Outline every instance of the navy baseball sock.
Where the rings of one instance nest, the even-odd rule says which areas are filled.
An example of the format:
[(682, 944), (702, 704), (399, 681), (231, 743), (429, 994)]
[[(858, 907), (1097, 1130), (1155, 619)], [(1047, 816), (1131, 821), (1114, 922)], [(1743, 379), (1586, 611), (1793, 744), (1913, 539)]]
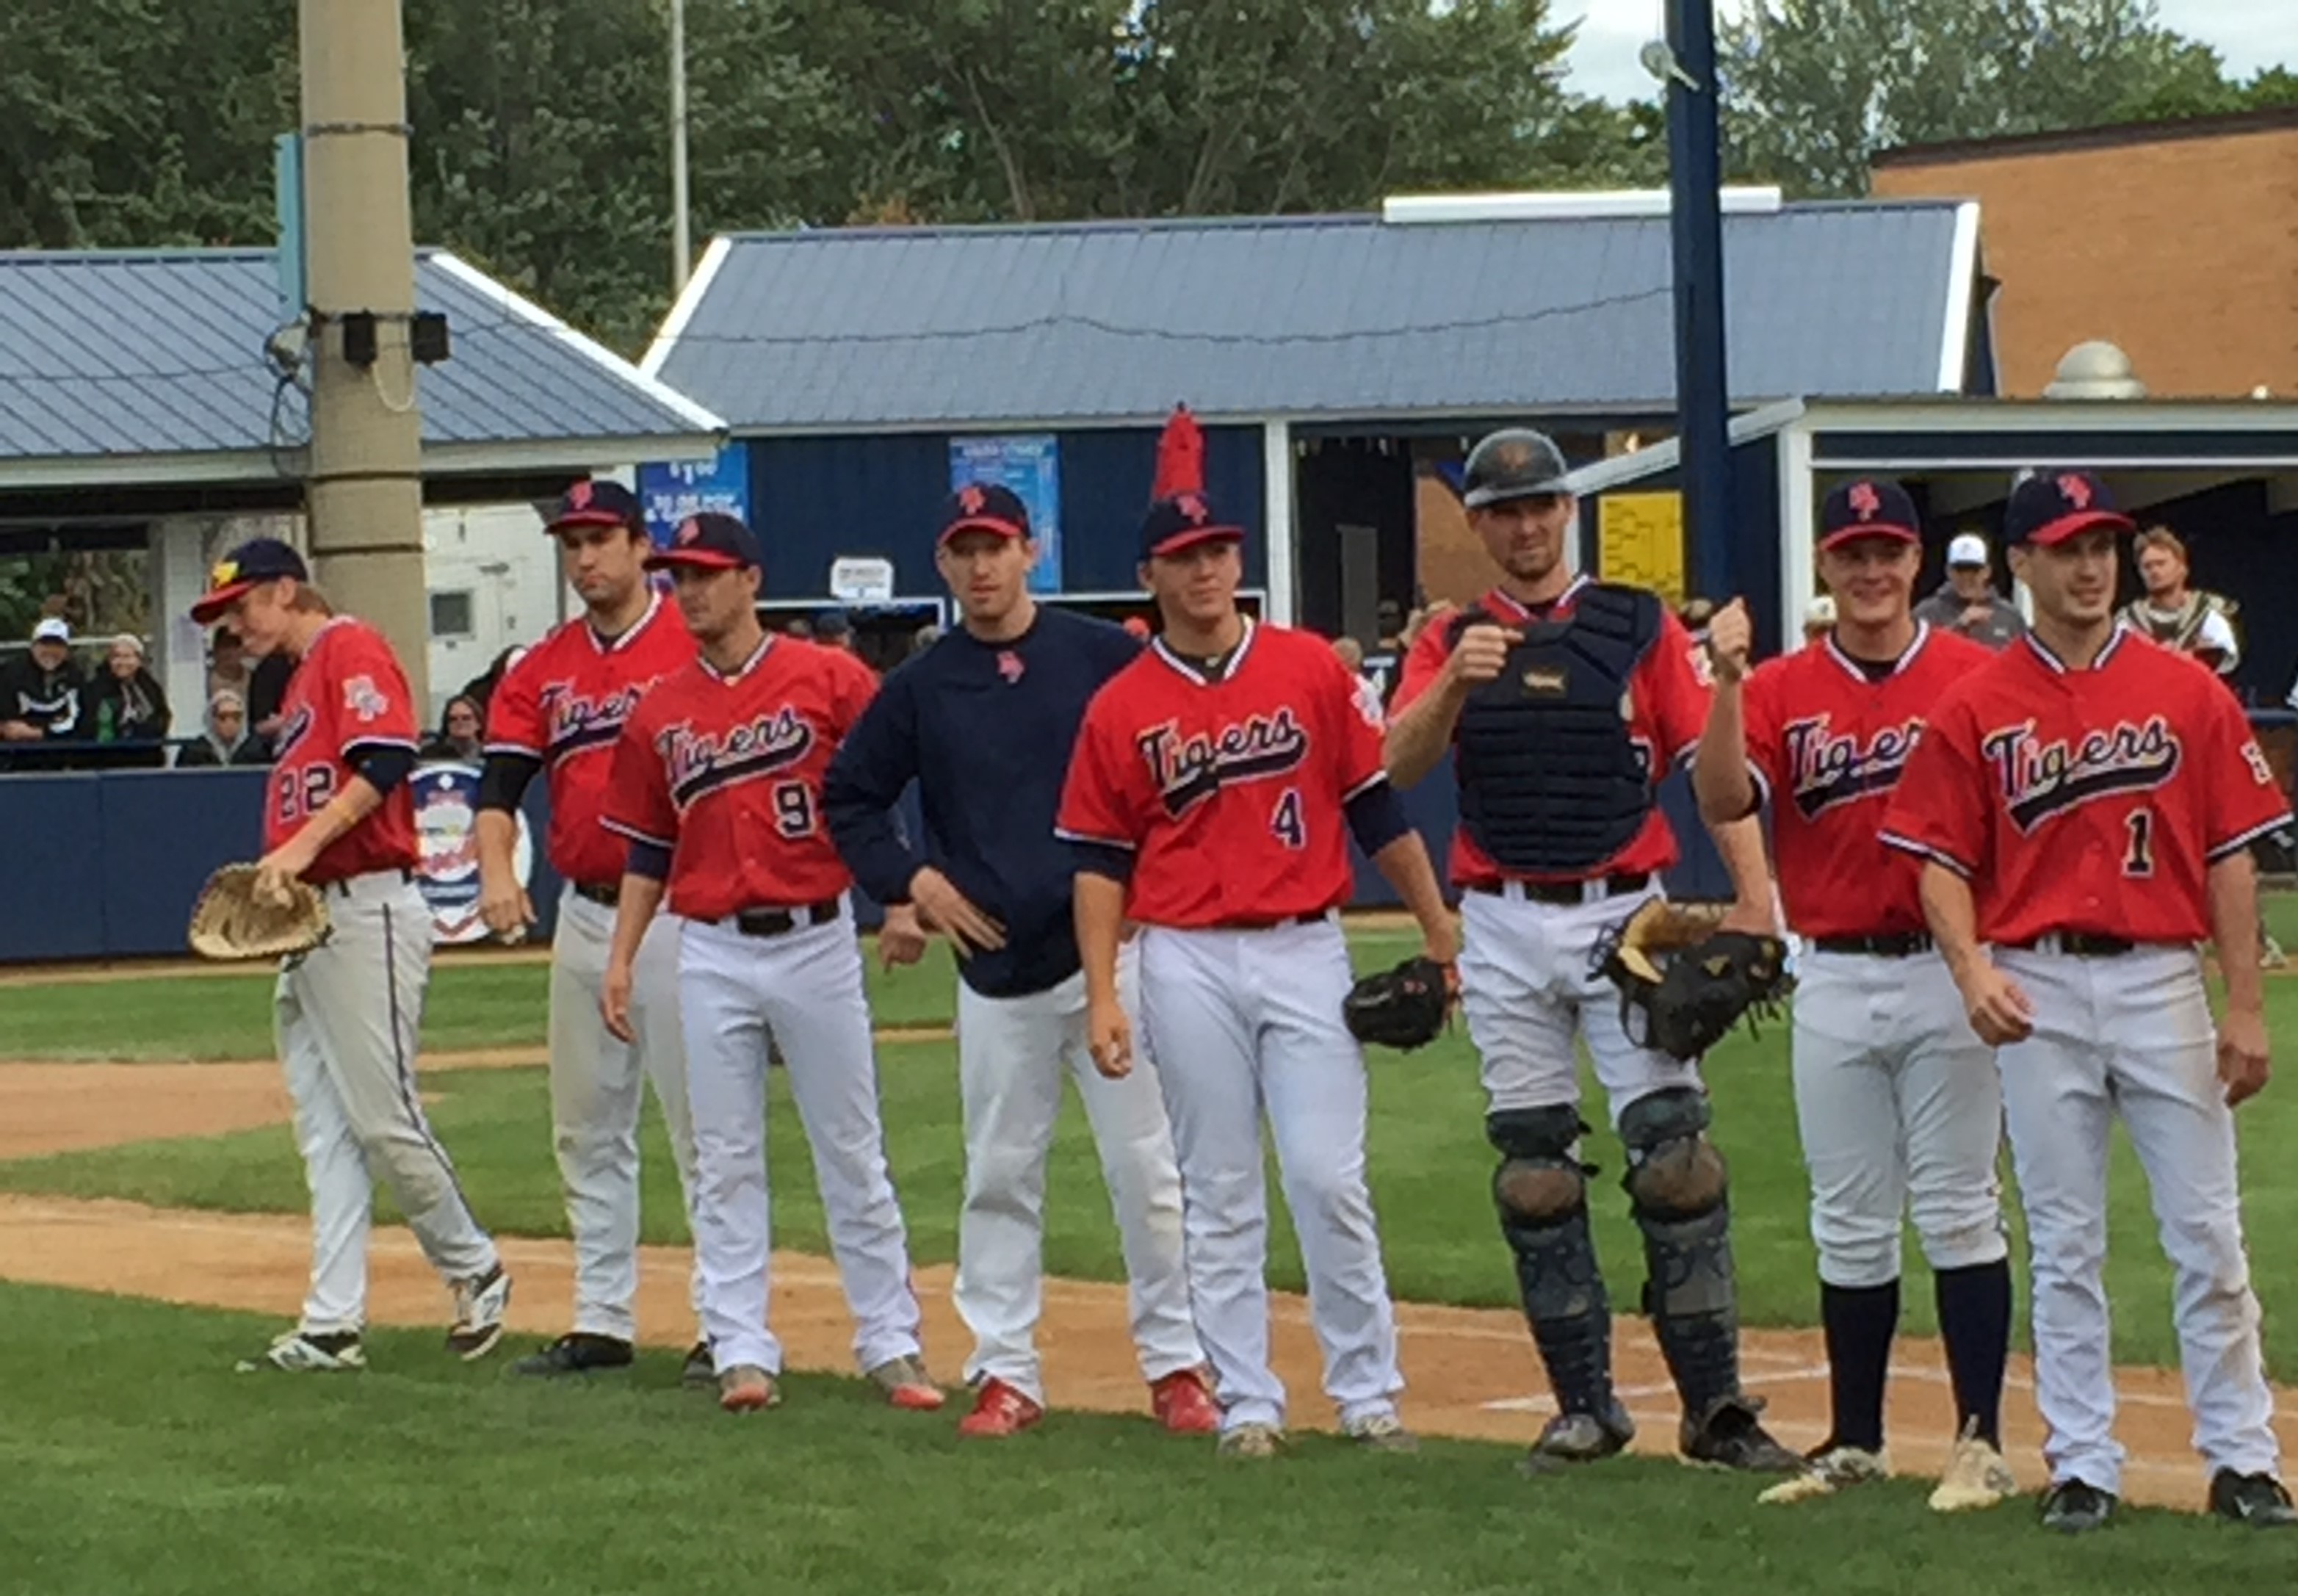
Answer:
[(1978, 1436), (1999, 1448), (2000, 1410), (2013, 1307), (2013, 1286), (2008, 1259), (1935, 1273), (1935, 1297), (1947, 1365), (1958, 1411), (1958, 1428), (1975, 1423)]
[(1883, 1446), (1885, 1385), (1892, 1342), (1899, 1313), (1899, 1282), (1896, 1280), (1871, 1287), (1841, 1287), (1822, 1281), (1822, 1315), (1829, 1361), (1832, 1415), (1831, 1443), (1880, 1453)]

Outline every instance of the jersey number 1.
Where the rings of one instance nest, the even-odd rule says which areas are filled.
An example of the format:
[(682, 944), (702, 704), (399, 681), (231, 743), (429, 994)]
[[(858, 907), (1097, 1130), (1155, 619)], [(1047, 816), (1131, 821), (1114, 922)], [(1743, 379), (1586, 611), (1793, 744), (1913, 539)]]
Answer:
[(1305, 828), (1298, 790), (1287, 788), (1280, 796), (1270, 820), (1270, 831), (1286, 848), (1298, 850), (1306, 846)]
[(2132, 811), (2125, 819), (2129, 839), (2122, 872), (2128, 878), (2150, 878), (2153, 871), (2151, 837), (2153, 816), (2151, 809), (2142, 807)]

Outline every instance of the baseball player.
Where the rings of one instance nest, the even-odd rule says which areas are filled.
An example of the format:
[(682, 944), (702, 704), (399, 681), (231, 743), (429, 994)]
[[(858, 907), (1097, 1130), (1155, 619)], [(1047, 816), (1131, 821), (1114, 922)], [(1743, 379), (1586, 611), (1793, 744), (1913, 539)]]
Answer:
[[(1088, 699), (1142, 650), (1119, 626), (1034, 602), (1026, 583), (1038, 551), (1023, 503), (999, 485), (968, 485), (951, 496), (936, 554), (963, 623), (892, 674), (840, 746), (824, 786), (831, 834), (861, 884), (883, 904), (904, 906), (946, 933), (960, 956), (956, 1030), (967, 1157), (954, 1302), (976, 1340), (965, 1372), (977, 1394), (959, 1434), (985, 1439), (1012, 1435), (1040, 1421), (1046, 1398), (1032, 1334), (1040, 1311), (1045, 1168), (1066, 1076), (1073, 1074), (1099, 1151), (1131, 1282), (1132, 1331), (1158, 1419), (1176, 1433), (1211, 1434), (1219, 1419), (1203, 1377), (1183, 1267), (1180, 1185), (1159, 1083), (1146, 1063), (1121, 1079), (1102, 1078), (1087, 1053), (1085, 988), (1071, 915), (1074, 856), (1053, 833), (1063, 772)], [(924, 853), (903, 840), (891, 807), (915, 781), (925, 821)], [(896, 963), (917, 957), (924, 943), (896, 917), (880, 934), (880, 952)], [(1120, 957), (1120, 996), (1135, 1013), (1135, 959)]]
[(267, 795), (258, 894), (300, 878), (322, 890), (333, 930), (320, 947), (283, 963), (275, 996), (275, 1025), (312, 1201), (314, 1261), (300, 1323), (242, 1367), (325, 1373), (362, 1369), (367, 1245), (375, 1178), (381, 1176), (455, 1302), (447, 1347), (466, 1360), (484, 1357), (500, 1340), (511, 1286), (493, 1242), (475, 1219), (419, 1104), (414, 1063), (432, 947), (432, 917), (413, 878), (418, 850), (407, 780), (419, 731), (407, 681), (386, 641), (368, 624), (334, 611), (293, 548), (274, 539), (245, 542), (215, 566), (191, 617), (203, 626), (227, 620), (252, 656), (293, 659)]
[[(641, 943), (634, 971), (632, 1046), (606, 1032), (598, 1010), (626, 847), (599, 823), (613, 749), (632, 709), (656, 681), (692, 663), (697, 648), (675, 607), (650, 586), (642, 565), (652, 546), (636, 496), (615, 482), (575, 483), (558, 504), (547, 529), (559, 542), (565, 578), (584, 602), (586, 614), (558, 627), (508, 669), (491, 698), (476, 831), (482, 881), (481, 916), (498, 935), (516, 939), (535, 918), (514, 863), (518, 804), (537, 772), (546, 773), (550, 797), (549, 859), (564, 883), (553, 939), (549, 1032), (553, 1138), (576, 1260), (573, 1330), (515, 1366), (520, 1373), (549, 1377), (626, 1367), (632, 1363), (640, 1214), (638, 1127), (644, 1081), (652, 1080), (690, 1211), (694, 1158), (676, 989), (676, 918), (660, 915)], [(688, 1354), (689, 1383), (715, 1382), (706, 1343)]]
[[(2258, 1527), (2298, 1524), (2283, 1485), (2241, 1225), (2233, 1108), (2265, 1086), (2269, 1070), (2250, 840), (2289, 819), (2286, 802), (2235, 699), (2208, 671), (2116, 624), (2117, 538), (2133, 530), (2094, 475), (2066, 470), (2034, 475), (2013, 490), (2004, 516), (2012, 567), (2033, 594), (2033, 631), (1938, 701), (1886, 815), (1883, 840), (1922, 857), (1921, 900), (1975, 1032), (1997, 1051), (2009, 1133), (2029, 1237), (2038, 1403), (2046, 1426), (2044, 1525), (2071, 1534), (2105, 1526), (2116, 1508), (2123, 1452), (2114, 1441), (2109, 1310), (2103, 1286), (2110, 1122), (2120, 1114), (2146, 1175), (2174, 1279), (2173, 1312), (2212, 1512)], [(2197, 944), (2214, 941), (2226, 986), (2225, 1012), (2214, 1032)]]
[(701, 1316), (725, 1410), (742, 1413), (773, 1404), (782, 1352), (768, 1326), (771, 1253), (764, 1123), (768, 1038), (777, 1040), (813, 1155), (834, 1255), (856, 1325), (856, 1352), (862, 1370), (897, 1408), (930, 1410), (944, 1402), (920, 1361), (920, 1308), (910, 1284), (905, 1225), (887, 1170), (859, 946), (847, 897), (850, 879), (821, 821), (821, 781), (833, 752), (877, 687), (870, 670), (847, 653), (763, 631), (755, 610), (762, 557), (754, 534), (732, 517), (708, 513), (688, 519), (646, 567), (673, 572), (678, 602), (701, 657), (656, 683), (629, 717), (614, 752), (604, 824), (630, 841), (599, 1004), (608, 1030), (632, 1042), (637, 966), (649, 929), (664, 900), (681, 921), (677, 982), (695, 1145), (693, 1211)]
[(1266, 1118), (1300, 1242), (1328, 1393), (1347, 1435), (1376, 1451), (1409, 1451), (1416, 1443), (1396, 1418), (1396, 1332), (1364, 1170), (1367, 1087), (1362, 1053), (1341, 1019), (1352, 973), (1336, 913), (1353, 890), (1346, 838), (1352, 835), (1417, 917), (1431, 959), (1451, 964), (1457, 938), (1419, 837), (1409, 828), (1380, 767), (1380, 715), (1322, 639), (1244, 618), (1236, 605), (1243, 533), (1194, 492), (1157, 501), (1143, 522), (1141, 576), (1162, 615), (1161, 637), (1097, 692), (1087, 708), (1062, 797), (1060, 832), (1079, 847), (1074, 899), (1094, 1062), (1104, 1075), (1122, 1079), (1136, 1061), (1120, 975), (1122, 923), (1139, 923), (1141, 1020), (1171, 1122), (1182, 1182), (1185, 1255), (1195, 1324), (1214, 1372), (1223, 1455), (1268, 1459), (1282, 1447), (1286, 1394), (1269, 1365), (1261, 1123)]
[(2226, 596), (2191, 587), (2189, 555), (2185, 542), (2168, 526), (2146, 528), (2134, 542), (2134, 556), (2145, 592), (2122, 610), (2123, 623), (2159, 644), (2190, 656), (2221, 675), (2232, 674), (2240, 663), (2242, 649), (2235, 620), (2239, 607)]
[[(1501, 1231), (1514, 1255), (1525, 1309), (1559, 1408), (1525, 1460), (1533, 1472), (1612, 1456), (1634, 1430), (1612, 1386), (1609, 1307), (1588, 1224), (1575, 1038), (1584, 1040), (1628, 1154), (1626, 1186), (1643, 1238), (1649, 1278), (1644, 1301), (1684, 1406), (1680, 1446), (1695, 1461), (1761, 1471), (1798, 1470), (1802, 1461), (1768, 1435), (1739, 1382), (1736, 1301), (1724, 1159), (1706, 1137), (1710, 1107), (1696, 1068), (1633, 1038), (1595, 951), (1601, 935), (1657, 891), (1677, 848), (1652, 793), (1663, 772), (1699, 741), (1708, 706), (1704, 653), (1654, 593), (1575, 577), (1563, 558), (1575, 509), (1557, 446), (1539, 432), (1509, 428), (1481, 440), (1466, 461), (1464, 504), (1500, 579), (1478, 604), (1424, 631), (1410, 650), (1392, 709), (1385, 762), (1393, 781), (1409, 787), (1451, 754), (1460, 792), (1451, 874), (1462, 891), (1462, 1000), (1489, 1099), (1486, 1135), (1502, 1157), (1493, 1184)], [(1737, 892), (1733, 927), (1768, 934), (1775, 915), (1756, 823), (1744, 819), (1715, 830)]]
[(1740, 821), (1771, 800), (1773, 851), (1788, 925), (1800, 939), (1792, 1040), (1794, 1092), (1811, 1188), (1833, 1424), (1804, 1473), (1770, 1487), (1761, 1500), (1781, 1503), (1818, 1497), (1884, 1473), (1884, 1388), (1900, 1302), (1900, 1236), (1908, 1207), (1930, 1266), (1958, 1419), (1958, 1442), (1930, 1506), (1944, 1512), (1994, 1506), (2016, 1487), (2000, 1453), (1999, 1414), (2011, 1319), (2012, 1283), (1995, 1176), (2002, 1096), (1990, 1049), (1971, 1031), (1946, 965), (1924, 929), (1915, 862), (1884, 848), (1878, 837), (1881, 815), (1933, 705), (1951, 685), (1993, 658), (1988, 647), (1914, 619), (1910, 600), (1922, 558), (1921, 520), (1905, 490), (1889, 479), (1863, 479), (1837, 487), (1823, 506), (1816, 561), (1839, 616), (1831, 633), (1811, 647), (1748, 671), (1752, 630), (1744, 605), (1726, 606), (1708, 639), (1718, 683), (1692, 773), (1702, 813), (1712, 826)]

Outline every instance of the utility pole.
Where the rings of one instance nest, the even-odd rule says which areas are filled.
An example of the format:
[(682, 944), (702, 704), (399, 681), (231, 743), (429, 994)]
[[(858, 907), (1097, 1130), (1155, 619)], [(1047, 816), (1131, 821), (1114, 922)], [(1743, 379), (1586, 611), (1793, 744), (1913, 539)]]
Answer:
[[(1717, 81), (1713, 0), (1667, 0), (1667, 42), (1674, 62), (1666, 83), (1681, 480), (1689, 559), (1687, 594), (1722, 601), (1740, 594), (1733, 534), (1724, 296)], [(1758, 594), (1752, 600), (1759, 612), (1766, 607)]]
[(690, 258), (688, 127), (684, 0), (669, 0), (670, 16), (669, 48), (670, 105), (672, 129), (673, 242), (673, 295), (682, 293), (689, 280)]
[[(415, 303), (401, 0), (299, 0), (302, 123), (311, 366), (311, 424), (306, 505), (315, 580), (334, 598), (380, 629), (399, 654), (417, 707), (427, 707), (429, 624), (422, 534), (420, 431), (409, 333)], [(346, 319), (354, 324), (353, 348), (346, 354)]]

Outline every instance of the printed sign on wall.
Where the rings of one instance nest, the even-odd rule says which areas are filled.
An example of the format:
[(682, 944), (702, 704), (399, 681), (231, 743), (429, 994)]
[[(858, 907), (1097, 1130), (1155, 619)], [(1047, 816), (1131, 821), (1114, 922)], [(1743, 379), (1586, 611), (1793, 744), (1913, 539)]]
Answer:
[(955, 437), (950, 440), (950, 484), (953, 491), (972, 483), (996, 484), (1012, 491), (1025, 505), (1040, 553), (1028, 582), (1032, 593), (1053, 594), (1062, 591), (1058, 441), (1052, 434), (1002, 436)]

